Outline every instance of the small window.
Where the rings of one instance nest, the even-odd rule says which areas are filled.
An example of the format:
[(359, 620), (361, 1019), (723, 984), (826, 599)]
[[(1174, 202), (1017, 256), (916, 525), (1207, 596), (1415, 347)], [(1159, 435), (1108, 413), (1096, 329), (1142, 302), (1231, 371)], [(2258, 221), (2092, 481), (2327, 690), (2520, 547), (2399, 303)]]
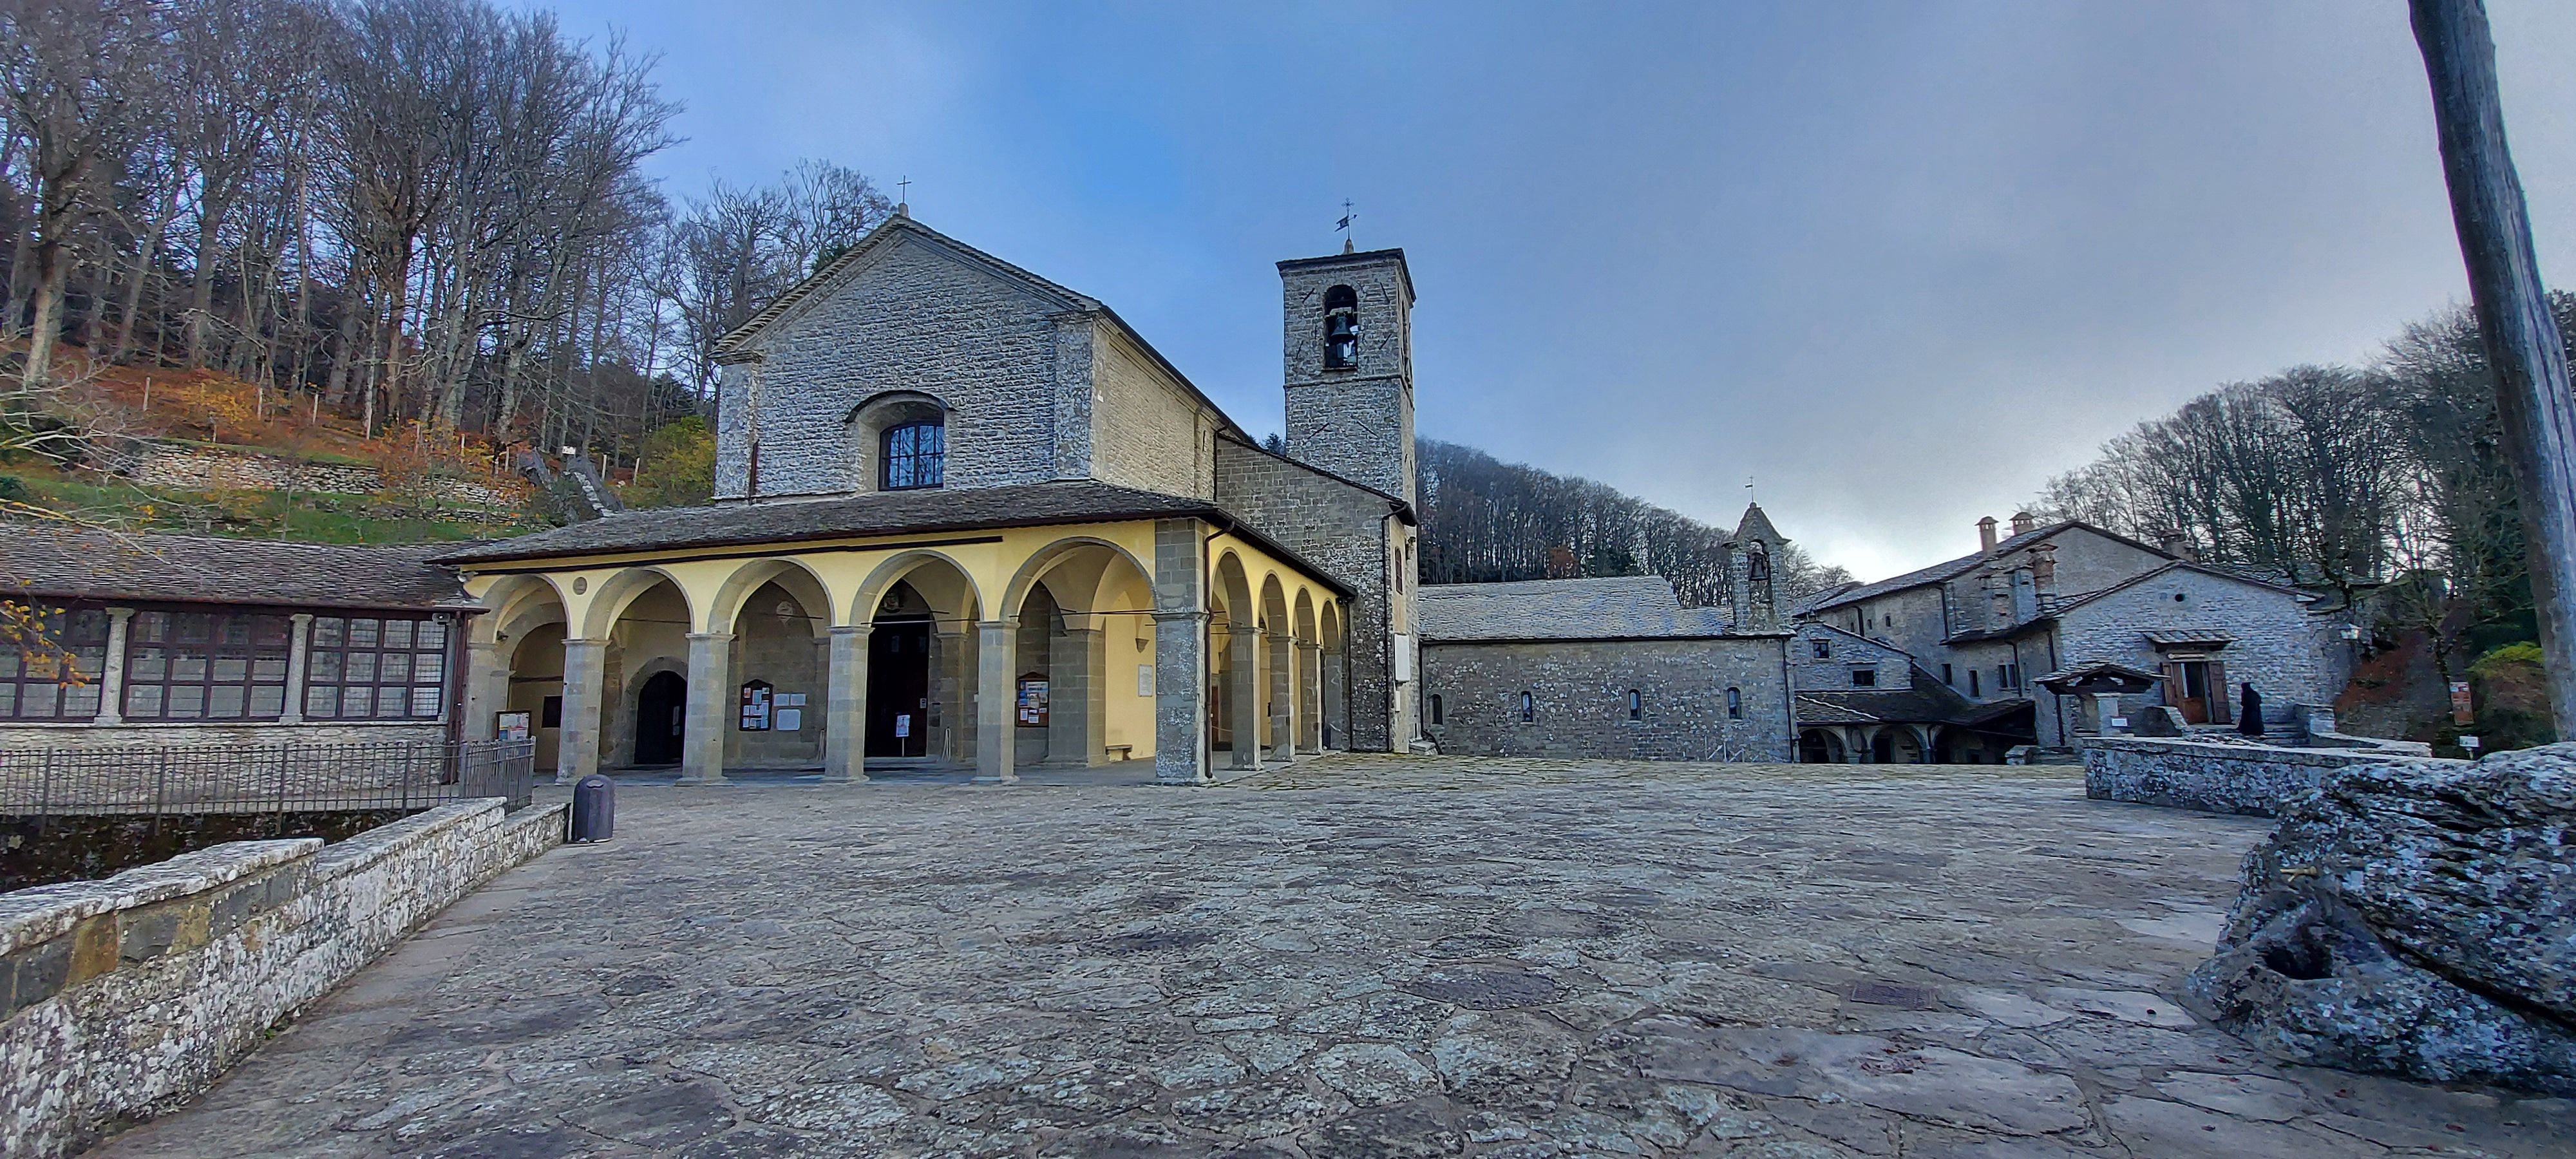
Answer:
[(1324, 363), (1325, 369), (1349, 369), (1356, 366), (1356, 354), (1359, 335), (1358, 303), (1355, 291), (1347, 285), (1335, 285), (1325, 293)]
[(1444, 724), (1444, 719), (1442, 696), (1433, 695), (1428, 698), (1429, 723), (1435, 725)]
[(888, 428), (882, 435), (880, 485), (885, 490), (940, 488), (944, 482), (944, 423), (940, 421), (914, 421)]
[(1626, 698), (1628, 717), (1631, 721), (1642, 721), (1642, 699), (1640, 690), (1632, 689), (1626, 693)]
[(1973, 697), (1982, 696), (1979, 671), (1973, 667), (1968, 670), (1969, 695)]
[(1534, 698), (1532, 692), (1525, 691), (1519, 695), (1519, 717), (1521, 722), (1529, 723), (1534, 721)]
[(2177, 591), (2173, 595), (2174, 602), (2184, 602), (2187, 598), (2185, 593)]
[(1955, 687), (1956, 682), (1952, 665), (1945, 662), (1942, 666), (1942, 677), (1944, 684)]
[(1851, 670), (1850, 677), (1851, 684), (1855, 687), (1874, 687), (1877, 683), (1877, 670), (1873, 667), (1856, 667)]
[(1832, 645), (1829, 640), (1820, 637), (1812, 640), (1812, 656), (1817, 659), (1831, 659), (1833, 652)]
[(1888, 627), (1892, 627), (1894, 623), (1892, 613), (1882, 615), (1882, 626)]
[(1743, 703), (1740, 688), (1734, 687), (1728, 687), (1725, 692), (1728, 716), (1732, 719), (1743, 719)]

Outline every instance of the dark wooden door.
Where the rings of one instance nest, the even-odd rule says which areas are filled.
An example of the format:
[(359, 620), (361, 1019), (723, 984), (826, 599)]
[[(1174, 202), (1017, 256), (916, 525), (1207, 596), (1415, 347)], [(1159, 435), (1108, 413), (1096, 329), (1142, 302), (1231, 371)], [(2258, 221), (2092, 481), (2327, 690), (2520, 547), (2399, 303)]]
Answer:
[(2210, 664), (2204, 661), (2180, 661), (2178, 665), (2180, 678), (2181, 696), (2177, 705), (2186, 723), (2203, 725), (2212, 721), (2212, 688)]
[(667, 765), (680, 761), (685, 724), (687, 691), (685, 678), (675, 672), (662, 672), (649, 677), (639, 691), (635, 728), (634, 762), (639, 765)]
[(931, 628), (928, 622), (880, 623), (869, 636), (867, 724), (865, 755), (872, 757), (918, 757), (926, 754)]

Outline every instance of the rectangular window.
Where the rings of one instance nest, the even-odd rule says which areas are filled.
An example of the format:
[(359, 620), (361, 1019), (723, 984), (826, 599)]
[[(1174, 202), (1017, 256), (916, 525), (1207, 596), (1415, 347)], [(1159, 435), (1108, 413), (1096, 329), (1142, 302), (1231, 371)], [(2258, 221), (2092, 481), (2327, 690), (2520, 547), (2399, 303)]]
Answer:
[(1627, 692), (1627, 702), (1628, 720), (1637, 721), (1642, 720), (1642, 699), (1640, 690), (1632, 689)]
[(1812, 640), (1812, 656), (1817, 659), (1830, 659), (1832, 655), (1832, 647), (1830, 641), (1822, 638)]
[(1996, 666), (1998, 691), (2011, 690), (2019, 688), (2017, 665), (2007, 663)]
[(1876, 687), (1878, 673), (1874, 667), (1856, 667), (1851, 670), (1850, 676), (1851, 684), (1855, 687)]
[(1942, 666), (1942, 678), (1945, 685), (1955, 686), (1956, 682), (1952, 665), (1945, 662)]
[(96, 717), (100, 706), (100, 681), (105, 665), (110, 620), (103, 608), (33, 608), (23, 621), (14, 617), (0, 628), (0, 719), (85, 721)]
[(274, 720), (284, 712), (291, 621), (286, 615), (143, 610), (130, 620), (126, 656), (124, 715), (129, 719), (175, 721)]
[(1429, 722), (1434, 725), (1444, 724), (1442, 698), (1438, 695), (1433, 695), (1428, 698)]
[(1970, 697), (1982, 696), (1980, 685), (1980, 674), (1978, 669), (1971, 667), (1967, 673), (1969, 686), (1968, 690)]
[(319, 720), (416, 720), (437, 718), (443, 709), (450, 628), (445, 620), (423, 617), (373, 615), (369, 616), (318, 616), (313, 620), (304, 691), (304, 715)]

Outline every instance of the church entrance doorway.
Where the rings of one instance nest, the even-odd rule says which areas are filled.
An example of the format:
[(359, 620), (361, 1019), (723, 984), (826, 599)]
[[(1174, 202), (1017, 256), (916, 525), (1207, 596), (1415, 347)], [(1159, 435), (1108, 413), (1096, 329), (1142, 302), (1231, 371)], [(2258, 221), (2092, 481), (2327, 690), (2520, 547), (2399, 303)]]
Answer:
[(634, 762), (639, 765), (666, 765), (680, 761), (685, 726), (686, 680), (678, 673), (665, 671), (649, 677), (638, 692)]
[(931, 622), (924, 620), (909, 622), (879, 622), (870, 635), (865, 756), (892, 758), (925, 756), (927, 751), (927, 711), (929, 706)]

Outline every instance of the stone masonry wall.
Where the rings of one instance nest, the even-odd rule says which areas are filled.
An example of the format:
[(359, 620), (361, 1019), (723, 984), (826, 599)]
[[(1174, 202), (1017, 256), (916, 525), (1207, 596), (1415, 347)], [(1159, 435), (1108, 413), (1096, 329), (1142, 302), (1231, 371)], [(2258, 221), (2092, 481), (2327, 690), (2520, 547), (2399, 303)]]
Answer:
[[(1056, 314), (1062, 309), (1013, 278), (984, 268), (918, 236), (904, 234), (769, 330), (759, 340), (761, 495), (840, 493), (874, 486), (853, 476), (847, 421), (854, 406), (886, 390), (925, 392), (948, 406), (946, 486), (960, 488), (1036, 482), (1059, 477), (1054, 448), (1058, 366)], [(752, 367), (737, 365), (726, 368), (718, 420), (717, 498), (744, 497), (748, 454), (747, 408)]]
[[(1259, 450), (1221, 439), (1217, 444), (1217, 502), (1357, 594), (1349, 601), (1345, 642), (1349, 668), (1350, 735), (1343, 747), (1364, 751), (1393, 751), (1411, 740), (1394, 736), (1394, 631), (1389, 617), (1391, 505), (1385, 498)], [(1411, 600), (1417, 586), (1408, 576), (1403, 598)]]
[(33, 725), (23, 724), (0, 727), (0, 752), (29, 752), (57, 748), (307, 744), (320, 745), (429, 743), (448, 739), (446, 723), (389, 722), (378, 724), (309, 723), (299, 724), (131, 724), (108, 726), (84, 724)]
[(1214, 420), (1134, 340), (1113, 326), (1102, 325), (1090, 378), (1094, 391), (1091, 475), (1107, 483), (1170, 494), (1204, 497), (1213, 495)]
[[(1902, 690), (1910, 686), (1910, 658), (1894, 646), (1860, 639), (1816, 623), (1797, 626), (1796, 637), (1789, 644), (1789, 657), (1796, 688), (1801, 691), (1848, 691), (1858, 687), (1852, 680), (1854, 668), (1868, 668), (1876, 671), (1875, 684), (1866, 687), (1887, 690)], [(1816, 657), (1816, 644), (1822, 641), (1830, 654), (1822, 658)]]
[(328, 847), (313, 839), (230, 843), (96, 881), (68, 883), (0, 895), (0, 1127), (0, 1154), (47, 1158), (78, 1153), (113, 1123), (151, 1117), (199, 1093), (263, 1040), (270, 1027), (320, 998), (441, 909), (492, 876), (560, 842), (565, 821), (562, 805), (505, 815), (497, 799), (443, 806)]
[(2464, 766), (2469, 762), (2416, 756), (2400, 745), (2331, 749), (2291, 748), (2190, 740), (2113, 737), (2089, 739), (2082, 752), (2088, 797), (2240, 815), (2277, 816), (2287, 803), (2312, 791), (2330, 771), (2349, 766), (2387, 764), (2394, 760), (2422, 760), (2448, 766)]
[[(1790, 737), (1781, 637), (1642, 641), (1558, 641), (1515, 643), (1431, 643), (1424, 648), (1424, 697), (1441, 699), (1441, 723), (1426, 722), (1425, 730), (1448, 755), (1711, 761), (1783, 761), (1789, 759)], [(1729, 717), (1725, 692), (1731, 686), (1740, 691), (1743, 718)], [(1626, 698), (1630, 688), (1641, 692), (1641, 719), (1630, 720)], [(1533, 720), (1521, 722), (1518, 699), (1524, 690), (1533, 694)]]
[(2235, 639), (2212, 655), (2225, 665), (2231, 711), (2241, 682), (2251, 681), (2262, 696), (2267, 722), (2288, 723), (2292, 704), (2331, 705), (2344, 687), (2350, 650), (2333, 636), (2339, 621), (2309, 614), (2295, 595), (2190, 569), (2178, 569), (2065, 613), (2059, 631), (2060, 664), (2071, 665), (2093, 660), (2108, 660), (2158, 672), (2164, 659), (2143, 634), (2152, 630), (2221, 630)]
[[(181, 489), (288, 491), (367, 495), (379, 493), (385, 486), (384, 474), (374, 466), (301, 462), (272, 456), (242, 454), (201, 448), (159, 447), (145, 454), (127, 474), (140, 485)], [(427, 481), (432, 496), (442, 501), (500, 508), (516, 508), (516, 498), (469, 479), (437, 477)], [(515, 518), (514, 513), (504, 512), (494, 518)]]

